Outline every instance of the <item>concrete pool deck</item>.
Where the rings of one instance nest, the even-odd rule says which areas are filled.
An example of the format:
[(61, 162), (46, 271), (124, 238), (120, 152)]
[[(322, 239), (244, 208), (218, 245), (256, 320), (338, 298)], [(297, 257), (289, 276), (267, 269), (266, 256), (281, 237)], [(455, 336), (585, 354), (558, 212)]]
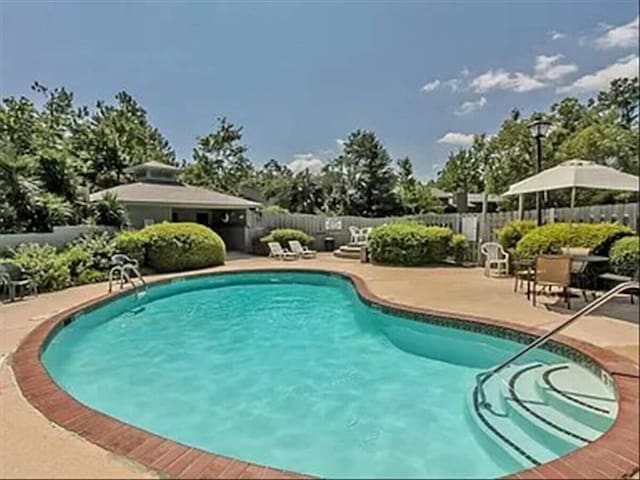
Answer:
[[(446, 268), (400, 268), (382, 267), (321, 255), (319, 259), (293, 262), (281, 262), (259, 257), (239, 258), (211, 271), (224, 271), (258, 268), (320, 268), (355, 274), (361, 277), (374, 295), (391, 302), (457, 314), (487, 317), (532, 327), (551, 328), (570, 314), (554, 297), (542, 297), (542, 303), (534, 309), (521, 292), (513, 293), (513, 279), (486, 279), (480, 269)], [(155, 477), (155, 473), (104, 450), (67, 431), (53, 425), (22, 398), (12, 375), (10, 358), (2, 364), (0, 380), (0, 477), (32, 477), (136, 478)], [(0, 307), (0, 353), (4, 357), (13, 352), (28, 333), (53, 314), (102, 295), (106, 292), (106, 284), (96, 284), (43, 295)], [(630, 304), (627, 298), (622, 298), (608, 306), (600, 315), (584, 318), (566, 331), (567, 335), (616, 352), (638, 363), (638, 306)], [(576, 297), (572, 312), (583, 303)]]

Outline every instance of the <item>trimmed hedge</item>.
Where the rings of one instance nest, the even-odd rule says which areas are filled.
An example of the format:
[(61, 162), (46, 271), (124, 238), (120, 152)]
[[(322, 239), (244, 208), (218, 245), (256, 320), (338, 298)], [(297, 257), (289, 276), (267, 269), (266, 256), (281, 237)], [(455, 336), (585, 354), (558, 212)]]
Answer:
[(205, 226), (194, 223), (164, 223), (150, 225), (139, 232), (139, 234), (147, 246), (147, 263), (155, 270), (159, 272), (169, 272), (190, 270), (220, 265), (224, 263), (226, 255), (226, 248), (222, 239), (214, 232)]
[(114, 239), (116, 252), (126, 255), (132, 259), (134, 259), (138, 262), (139, 266), (143, 266), (145, 263), (146, 251), (148, 244), (147, 238), (141, 234), (141, 231), (122, 231)]
[(381, 225), (374, 228), (369, 238), (369, 246), (372, 262), (380, 264), (411, 266), (417, 266), (441, 263), (445, 261), (450, 252), (453, 237), (453, 233), (450, 229), (441, 227), (430, 227), (414, 222), (404, 222), (398, 223)]
[(613, 223), (589, 224), (581, 223), (577, 224), (561, 223), (555, 223), (536, 228), (524, 236), (518, 243), (516, 249), (517, 255), (522, 258), (532, 258), (539, 254), (552, 253), (561, 253), (561, 247), (582, 247), (591, 249), (595, 255), (607, 255), (612, 244), (621, 237), (632, 235), (632, 230), (625, 226)]
[(610, 264), (615, 273), (627, 276), (632, 277), (638, 272), (640, 261), (640, 244), (638, 236), (627, 236), (616, 241), (611, 248), (610, 253)]
[(535, 229), (537, 226), (536, 222), (531, 220), (515, 220), (505, 225), (501, 228), (497, 230), (498, 241), (506, 251), (515, 249), (518, 241), (531, 231)]
[(297, 240), (304, 246), (311, 247), (314, 241), (313, 237), (300, 230), (292, 229), (274, 229), (267, 235), (261, 238), (260, 242), (264, 244), (271, 242), (279, 242), (283, 248), (288, 248), (288, 242), (291, 240)]

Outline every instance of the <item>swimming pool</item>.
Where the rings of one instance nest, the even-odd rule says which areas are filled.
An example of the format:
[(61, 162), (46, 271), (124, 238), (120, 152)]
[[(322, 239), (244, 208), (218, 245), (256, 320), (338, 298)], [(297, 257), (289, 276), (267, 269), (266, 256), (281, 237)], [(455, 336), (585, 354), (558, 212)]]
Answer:
[[(362, 302), (350, 281), (339, 276), (307, 272), (256, 272), (215, 275), (174, 281), (149, 288), (142, 299), (130, 294), (81, 314), (52, 337), (42, 355), (42, 361), (55, 382), (81, 402), (115, 418), (182, 443), (235, 458), (322, 477), (447, 477), (495, 477), (522, 469), (523, 465), (489, 448), (470, 417), (466, 400), (476, 375), (521, 348), (521, 344), (488, 335), (412, 321)], [(539, 349), (525, 360), (549, 364), (567, 362), (567, 358)]]

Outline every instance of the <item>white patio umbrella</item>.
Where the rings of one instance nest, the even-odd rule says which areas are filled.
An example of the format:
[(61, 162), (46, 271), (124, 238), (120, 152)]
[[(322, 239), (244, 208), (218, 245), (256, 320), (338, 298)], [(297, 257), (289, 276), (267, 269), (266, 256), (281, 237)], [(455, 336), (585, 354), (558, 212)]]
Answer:
[(576, 159), (567, 161), (523, 180), (512, 185), (504, 195), (520, 195), (537, 192), (569, 188), (571, 189), (571, 207), (575, 207), (575, 194), (577, 188), (599, 189), (623, 191), (639, 191), (640, 185), (638, 176), (625, 173), (606, 166), (600, 165), (593, 162)]

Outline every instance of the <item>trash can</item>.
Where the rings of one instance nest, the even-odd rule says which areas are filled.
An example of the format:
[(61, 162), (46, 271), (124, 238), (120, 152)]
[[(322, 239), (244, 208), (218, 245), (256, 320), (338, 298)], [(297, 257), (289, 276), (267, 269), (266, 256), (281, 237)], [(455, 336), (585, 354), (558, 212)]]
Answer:
[(368, 263), (369, 261), (369, 251), (367, 246), (362, 246), (360, 250), (360, 259), (361, 263)]
[(328, 236), (324, 238), (324, 247), (325, 251), (334, 251), (335, 249), (335, 241), (334, 237)]

